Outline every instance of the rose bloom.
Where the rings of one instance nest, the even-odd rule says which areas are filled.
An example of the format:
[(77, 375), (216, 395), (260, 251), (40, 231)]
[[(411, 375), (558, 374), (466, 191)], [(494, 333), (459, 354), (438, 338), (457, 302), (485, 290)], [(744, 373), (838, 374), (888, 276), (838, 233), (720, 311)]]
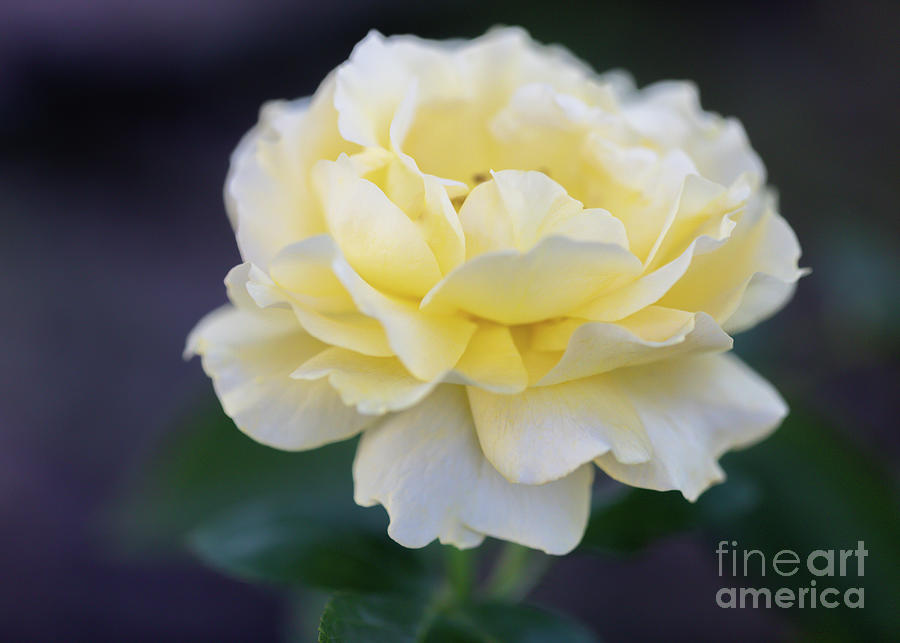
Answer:
[(681, 491), (690, 501), (725, 476), (716, 461), (727, 450), (755, 442), (776, 428), (788, 410), (776, 391), (729, 352), (734, 334), (769, 316), (790, 298), (799, 275), (799, 245), (765, 184), (765, 170), (738, 121), (702, 111), (692, 83), (663, 81), (638, 91), (624, 73), (597, 74), (563, 49), (536, 44), (520, 29), (500, 29), (474, 40), (443, 42), (369, 34), (308, 100), (270, 102), (233, 154), (224, 197), (243, 261), (225, 277), (230, 304), (205, 316), (188, 338), (187, 354), (199, 354), (227, 414), (254, 440), (280, 449), (305, 450), (362, 433), (353, 467), (356, 503), (386, 507), (391, 538), (411, 548), (434, 541), (472, 548), (489, 535), (560, 555), (577, 546), (586, 525), (595, 466), (617, 481), (648, 489)]

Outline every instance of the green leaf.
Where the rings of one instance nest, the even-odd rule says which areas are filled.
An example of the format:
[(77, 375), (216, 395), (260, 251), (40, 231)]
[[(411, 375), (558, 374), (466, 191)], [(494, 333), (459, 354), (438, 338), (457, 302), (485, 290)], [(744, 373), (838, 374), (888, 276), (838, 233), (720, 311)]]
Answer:
[(583, 626), (568, 617), (535, 606), (492, 602), (465, 606), (441, 615), (427, 633), (424, 640), (428, 643), (544, 643), (548, 642), (571, 643), (592, 643), (598, 639)]
[[(865, 586), (865, 609), (796, 609), (789, 612), (811, 636), (827, 635), (836, 640), (854, 640), (865, 634), (870, 640), (882, 640), (900, 630), (900, 582), (896, 570), (900, 570), (900, 518), (896, 489), (882, 469), (824, 421), (796, 407), (776, 434), (756, 447), (729, 454), (721, 461), (729, 479), (705, 492), (695, 504), (688, 503), (676, 492), (658, 492), (622, 487), (605, 496), (597, 494), (582, 548), (633, 554), (657, 540), (688, 531), (702, 534), (710, 544), (710, 567), (716, 567), (715, 543), (720, 540), (737, 541), (741, 550), (760, 549), (769, 561), (781, 549), (795, 550), (802, 558), (817, 549), (855, 549), (861, 539), (870, 552), (864, 578), (844, 577), (817, 579), (820, 588)], [(765, 587), (808, 586), (809, 574), (773, 579), (771, 567), (767, 578), (722, 578), (722, 586)]]
[(561, 643), (591, 643), (597, 640), (587, 629), (569, 618), (534, 606), (489, 602), (450, 607), (439, 601), (430, 603), (420, 598), (403, 598), (342, 593), (335, 596), (326, 607), (321, 620), (318, 643), (343, 643), (353, 641), (364, 641), (368, 643)]
[(677, 491), (661, 492), (619, 485), (605, 493), (594, 493), (591, 515), (581, 547), (587, 549), (595, 549), (624, 554), (635, 554), (657, 541), (682, 533), (693, 532), (716, 525), (727, 524), (749, 514), (758, 508), (761, 499), (758, 485), (743, 472), (732, 472), (724, 483), (711, 488), (694, 503), (689, 502)]
[(589, 522), (581, 544), (582, 548), (593, 548), (622, 553), (633, 553), (639, 551), (659, 539), (691, 529), (696, 525), (696, 510), (677, 492), (658, 492), (629, 487), (621, 487), (616, 489), (607, 497), (596, 494)]
[[(301, 498), (307, 507), (336, 515), (350, 515), (358, 509), (353, 503), (351, 468), (356, 442), (351, 440), (300, 453), (284, 452), (259, 444), (241, 433), (213, 400), (203, 411), (193, 414), (178, 424), (141, 473), (129, 493), (120, 504), (117, 519), (120, 535), (140, 546), (167, 545), (178, 542), (190, 530), (235, 509), (263, 498)], [(378, 522), (380, 516), (369, 511), (366, 520)]]
[[(865, 609), (797, 609), (787, 612), (799, 621), (809, 634), (818, 638), (827, 635), (833, 640), (890, 640), (900, 629), (900, 612), (895, 608), (900, 602), (900, 508), (896, 488), (882, 468), (819, 417), (801, 409), (794, 409), (784, 426), (769, 439), (753, 449), (731, 454), (722, 461), (728, 475), (753, 480), (760, 498), (754, 511), (705, 527), (713, 543), (721, 539), (736, 540), (742, 549), (761, 549), (768, 560), (782, 549), (793, 549), (803, 558), (815, 549), (855, 549), (858, 541), (863, 541), (869, 553), (863, 578), (851, 572), (846, 576), (816, 578), (819, 587), (863, 587), (865, 591)], [(808, 585), (812, 576), (803, 568), (792, 578), (772, 578), (771, 570), (765, 578), (737, 578), (743, 586), (772, 587)]]
[(321, 618), (318, 639), (319, 643), (346, 643), (359, 641), (369, 643), (411, 643), (422, 640), (423, 635), (429, 624), (426, 616), (428, 612), (427, 605), (423, 600), (414, 598), (340, 593), (334, 596), (326, 606)]
[(294, 503), (263, 500), (238, 509), (220, 519), (200, 527), (189, 535), (190, 548), (208, 564), (249, 580), (303, 585), (328, 589), (352, 589), (360, 591), (394, 591), (413, 590), (425, 582), (425, 564), (414, 554), (386, 538), (383, 525), (375, 528), (357, 522), (312, 512), (300, 502)]
[(386, 537), (386, 516), (380, 509), (363, 509), (353, 502), (352, 465), (356, 444), (355, 439), (300, 453), (283, 452), (258, 444), (242, 434), (218, 407), (186, 421), (160, 453), (136, 493), (129, 499), (119, 517), (133, 548), (188, 543), (191, 550), (215, 568), (246, 579), (292, 585), (301, 584), (330, 590), (395, 591), (416, 588), (426, 581), (421, 554), (404, 549)]

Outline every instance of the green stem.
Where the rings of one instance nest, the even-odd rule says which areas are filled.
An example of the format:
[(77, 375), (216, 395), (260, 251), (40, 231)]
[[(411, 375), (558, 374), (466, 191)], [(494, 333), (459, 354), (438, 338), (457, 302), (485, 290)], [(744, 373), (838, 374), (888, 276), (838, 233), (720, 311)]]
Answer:
[(529, 592), (533, 589), (550, 566), (551, 558), (541, 553), (516, 544), (508, 543), (504, 548), (486, 584), (485, 590), (488, 596), (495, 599), (511, 601), (518, 601), (526, 597)]
[(474, 550), (461, 550), (451, 546), (445, 548), (447, 552), (446, 565), (448, 580), (455, 599), (460, 602), (464, 602), (470, 597), (475, 578), (474, 564), (475, 560)]

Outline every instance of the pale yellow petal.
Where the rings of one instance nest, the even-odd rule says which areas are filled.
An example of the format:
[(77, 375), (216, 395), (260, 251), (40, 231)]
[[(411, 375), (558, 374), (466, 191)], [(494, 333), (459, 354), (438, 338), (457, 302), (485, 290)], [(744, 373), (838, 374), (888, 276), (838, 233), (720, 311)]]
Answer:
[(709, 486), (724, 479), (724, 474), (716, 461), (724, 452), (751, 444), (765, 437), (779, 425), (788, 411), (785, 403), (771, 385), (732, 355), (714, 355), (664, 361), (654, 365), (617, 371), (617, 381), (640, 417), (653, 447), (653, 459), (643, 464), (625, 464), (608, 453), (596, 459), (597, 464), (612, 477), (627, 484), (658, 490), (678, 489), (690, 500), (694, 500)]
[[(579, 309), (571, 315), (601, 321), (617, 321), (661, 300), (683, 277), (697, 257), (711, 252), (726, 243), (735, 228), (734, 218), (740, 214), (747, 192), (742, 184), (737, 184), (729, 190), (694, 176), (687, 176), (671, 213), (645, 259), (646, 272), (636, 279), (611, 292), (598, 297)], [(696, 310), (686, 306), (685, 310)]]
[(505, 326), (484, 322), (480, 322), (465, 351), (447, 380), (456, 383), (468, 384), (499, 393), (514, 393), (522, 390), (528, 385), (528, 375), (510, 330)]
[[(331, 238), (322, 236), (305, 240), (288, 248), (277, 258), (273, 276), (289, 292), (296, 290), (289, 278), (291, 272), (286, 268), (298, 260), (319, 262), (331, 272), (350, 296), (356, 311), (377, 321), (381, 326), (391, 352), (397, 355), (407, 369), (417, 378), (428, 381), (440, 378), (455, 365), (465, 350), (476, 325), (462, 316), (430, 314), (420, 311), (417, 305), (406, 300), (383, 294), (371, 286), (358, 275), (343, 257)], [(356, 350), (352, 346), (344, 346)]]
[(396, 357), (371, 357), (341, 348), (332, 347), (324, 350), (307, 361), (291, 374), (292, 378), (303, 380), (316, 380), (324, 378), (337, 390), (346, 405), (355, 407), (360, 413), (378, 415), (407, 408), (417, 403), (433, 389), (437, 382), (424, 382), (413, 377)]
[(389, 536), (407, 547), (422, 547), (435, 539), (461, 547), (475, 546), (480, 542), (479, 533), (516, 542), (554, 554), (566, 553), (575, 547), (583, 534), (589, 512), (592, 469), (590, 464), (561, 480), (543, 485), (515, 485), (504, 480), (483, 456), (479, 447), (464, 390), (458, 386), (446, 385), (439, 388), (417, 406), (389, 417), (362, 435), (354, 465), (355, 499), (361, 505), (383, 504), (390, 517)]
[(613, 376), (596, 376), (553, 386), (530, 388), (516, 395), (499, 395), (470, 387), (468, 393), (480, 444), (486, 457), (507, 480), (514, 483), (541, 484), (564, 477), (600, 455), (611, 451), (619, 461), (631, 463), (646, 462), (652, 456), (650, 443), (634, 410), (618, 389)]
[(464, 185), (421, 173), (413, 159), (397, 150), (398, 158), (389, 166), (385, 190), (393, 202), (397, 204), (418, 227), (421, 234), (432, 251), (442, 274), (446, 274), (465, 260), (466, 253), (464, 233), (451, 198), (465, 194), (468, 188)]
[(532, 171), (504, 170), (492, 173), (492, 179), (476, 187), (463, 204), (459, 216), (466, 238), (466, 254), (469, 259), (490, 251), (513, 249), (523, 252), (530, 250), (543, 238), (550, 235), (564, 236), (583, 241), (593, 241), (618, 245), (627, 250), (628, 241), (623, 224), (608, 212), (600, 209), (584, 210), (580, 202), (568, 196), (564, 188), (542, 172)]
[[(633, 328), (640, 328), (640, 321), (632, 320), (632, 327), (615, 323), (592, 322), (581, 325), (572, 334), (564, 352), (557, 362), (536, 384), (540, 386), (547, 386), (620, 368), (664, 360), (683, 355), (722, 352), (731, 349), (733, 341), (712, 318), (704, 313), (693, 314), (690, 319), (684, 319), (682, 311), (673, 311), (665, 324), (656, 320), (650, 322), (673, 330), (677, 328), (672, 335), (664, 339), (646, 339), (635, 333)], [(635, 317), (654, 316), (661, 311), (655, 310)]]
[(367, 281), (384, 292), (420, 298), (443, 276), (435, 257), (416, 224), (373, 183), (360, 177), (354, 170), (350, 159), (344, 156), (336, 161), (319, 161), (313, 169), (314, 181), (323, 206), (328, 228), (348, 263)]
[(273, 260), (271, 272), (275, 279), (254, 266), (247, 273), (244, 288), (258, 307), (291, 307), (304, 330), (324, 343), (338, 346), (372, 356), (384, 357), (393, 355), (383, 328), (378, 321), (357, 311), (351, 297), (334, 276), (329, 263), (330, 255), (316, 250), (315, 242), (301, 245), (305, 252), (289, 246)]
[(688, 152), (703, 176), (722, 184), (730, 184), (744, 173), (753, 174), (758, 185), (765, 183), (765, 167), (750, 145), (743, 128), (736, 119), (726, 119), (701, 109), (698, 90), (693, 83), (682, 81), (662, 81), (630, 94), (624, 102), (623, 110), (628, 123), (643, 136), (668, 149), (679, 148)]
[(498, 251), (482, 254), (460, 266), (437, 285), (422, 301), (422, 310), (445, 313), (462, 310), (492, 321), (508, 324), (522, 324), (564, 315), (592, 300), (619, 280), (640, 270), (640, 261), (618, 244), (576, 241), (565, 237), (546, 237), (525, 254), (514, 250)]
[(352, 436), (371, 422), (371, 418), (360, 414), (342, 402), (337, 393), (325, 382), (296, 381), (290, 378), (290, 373), (325, 346), (303, 331), (290, 311), (275, 309), (250, 311), (227, 306), (212, 313), (200, 321), (189, 337), (186, 355), (200, 354), (204, 370), (211, 378), (224, 410), (247, 435), (264, 444), (286, 450), (305, 450)]
[(325, 226), (320, 209), (310, 184), (310, 169), (319, 158), (335, 159), (342, 152), (354, 152), (358, 147), (340, 137), (337, 126), (337, 113), (333, 105), (334, 77), (329, 75), (311, 99), (303, 99), (291, 102), (277, 101), (266, 104), (261, 111), (259, 123), (246, 134), (232, 155), (230, 168), (225, 185), (225, 201), (243, 259), (265, 269), (279, 250), (293, 242), (324, 232)]
[(798, 268), (800, 248), (795, 235), (784, 219), (774, 211), (774, 204), (769, 201), (755, 204), (755, 208), (742, 217), (728, 242), (716, 250), (696, 258), (679, 282), (660, 300), (661, 304), (706, 311), (720, 322), (729, 332), (739, 332), (772, 315), (791, 298), (796, 282), (807, 272)]

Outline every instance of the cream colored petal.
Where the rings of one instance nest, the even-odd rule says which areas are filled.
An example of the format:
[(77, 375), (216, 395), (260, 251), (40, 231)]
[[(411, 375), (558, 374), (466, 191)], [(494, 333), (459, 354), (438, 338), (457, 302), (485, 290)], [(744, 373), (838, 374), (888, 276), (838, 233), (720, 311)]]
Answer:
[(583, 153), (585, 159), (597, 175), (590, 175), (591, 181), (582, 190), (585, 194), (583, 198), (591, 207), (603, 207), (621, 220), (627, 232), (630, 250), (645, 263), (662, 233), (676, 214), (687, 177), (698, 174), (697, 169), (689, 156), (679, 149), (661, 151), (646, 147), (619, 143), (593, 131), (585, 139)]
[(746, 283), (740, 296), (740, 302), (724, 324), (725, 328), (730, 332), (736, 334), (752, 327), (776, 313), (792, 298), (797, 286), (797, 278), (809, 273), (800, 271), (795, 280), (785, 280), (763, 272), (754, 273)]
[(338, 68), (335, 105), (339, 113), (339, 128), (344, 137), (363, 146), (379, 146), (390, 149), (390, 127), (396, 113), (411, 86), (417, 83), (419, 92), (429, 99), (435, 99), (453, 92), (455, 88), (453, 62), (446, 51), (434, 43), (410, 36), (386, 38), (373, 30), (354, 49), (349, 60)]
[(464, 260), (466, 255), (464, 234), (451, 198), (465, 195), (469, 189), (463, 184), (447, 181), (422, 173), (412, 158), (395, 148), (396, 157), (390, 161), (387, 167), (384, 189), (391, 201), (399, 207), (418, 228), (421, 235), (431, 250), (442, 273), (446, 274)]
[(347, 262), (329, 237), (321, 236), (306, 240), (284, 250), (276, 260), (272, 277), (290, 291), (294, 292), (288, 267), (301, 260), (305, 262), (318, 262), (332, 272), (351, 298), (356, 309), (364, 315), (376, 320), (382, 327), (391, 350), (414, 376), (425, 381), (430, 381), (441, 377), (454, 366), (463, 353), (477, 325), (459, 315), (435, 315), (422, 312), (412, 302), (383, 294), (364, 281)]
[(600, 455), (610, 452), (621, 462), (635, 463), (649, 461), (652, 451), (649, 441), (634, 410), (618, 389), (613, 376), (596, 376), (553, 386), (530, 388), (516, 395), (499, 395), (470, 387), (468, 393), (479, 441), (486, 457), (507, 480), (514, 483), (541, 484), (564, 477)]
[(772, 315), (792, 297), (797, 280), (807, 272), (798, 268), (800, 248), (795, 235), (783, 218), (774, 211), (774, 205), (770, 202), (755, 202), (739, 222), (728, 242), (712, 252), (696, 257), (683, 276), (659, 302), (664, 305), (706, 311), (730, 332), (739, 332)]
[(343, 156), (336, 161), (318, 161), (313, 170), (314, 182), (323, 205), (328, 228), (347, 261), (367, 281), (382, 291), (404, 296), (420, 298), (442, 277), (438, 263), (416, 224), (373, 183), (359, 177), (348, 157)]
[(688, 152), (703, 176), (727, 186), (745, 172), (754, 174), (757, 186), (765, 183), (765, 169), (760, 159), (751, 147), (741, 124), (736, 119), (724, 119), (718, 115), (701, 110), (698, 90), (693, 83), (681, 81), (664, 81), (649, 86), (638, 92), (633, 92), (625, 103), (623, 110), (630, 125), (643, 136), (669, 149), (680, 148)]
[(289, 310), (270, 309), (253, 312), (226, 306), (210, 314), (199, 322), (188, 338), (186, 356), (200, 355), (204, 370), (212, 378), (215, 389), (225, 411), (242, 431), (263, 444), (286, 450), (310, 449), (354, 435), (371, 422), (371, 418), (359, 414), (351, 407), (346, 406), (327, 382), (311, 382), (292, 380), (289, 373), (325, 347), (301, 329)]
[[(695, 175), (690, 175), (685, 178), (677, 205), (663, 227), (657, 240), (645, 261), (645, 265), (650, 270), (675, 260), (698, 238), (706, 238), (716, 242), (726, 239), (736, 227), (736, 221), (744, 212), (752, 193), (747, 177), (743, 176), (730, 186), (726, 187)], [(711, 244), (706, 248), (696, 248), (695, 253), (701, 254), (715, 248), (716, 244)]]
[(416, 86), (417, 102), (427, 104), (465, 100), (481, 100), (487, 107), (497, 104), (518, 87), (528, 82), (549, 83), (558, 88), (580, 88), (593, 72), (561, 47), (539, 45), (531, 40), (526, 32), (518, 28), (494, 29), (481, 37), (468, 41), (432, 41), (406, 35), (387, 37), (373, 31), (355, 47), (348, 62), (338, 69), (335, 103), (340, 114), (340, 131), (347, 139), (363, 145), (388, 147), (391, 124), (411, 86)]
[(229, 295), (230, 299), (249, 297), (255, 306), (262, 308), (275, 307), (292, 309), (304, 330), (322, 342), (376, 357), (384, 357), (393, 355), (382, 326), (374, 319), (357, 312), (352, 300), (330, 269), (327, 255), (317, 257), (315, 252), (299, 253), (288, 247), (273, 260), (272, 274), (279, 278), (278, 283), (254, 265), (247, 269), (240, 266), (230, 273)]
[(548, 228), (546, 233), (584, 241), (613, 243), (627, 249), (629, 244), (624, 226), (619, 219), (615, 218), (606, 210), (596, 208), (583, 210), (577, 214)]
[(519, 352), (508, 327), (487, 322), (480, 322), (465, 351), (447, 381), (463, 384), (468, 384), (499, 393), (514, 393), (522, 390), (528, 385), (528, 375)]
[(466, 257), (470, 259), (488, 252), (515, 247), (515, 237), (512, 219), (506, 214), (500, 194), (494, 181), (488, 181), (475, 187), (464, 201), (459, 212), (459, 219), (464, 232), (466, 244)]
[(247, 285), (250, 279), (251, 270), (255, 267), (247, 261), (234, 267), (229, 271), (224, 280), (226, 287), (227, 296), (230, 302), (238, 308), (252, 310), (260, 307), (247, 291)]
[[(665, 322), (658, 318), (661, 312), (659, 307), (636, 315), (626, 324), (598, 322), (584, 323), (572, 333), (564, 353), (559, 360), (536, 384), (540, 386), (547, 386), (617, 369), (626, 366), (633, 366), (690, 354), (722, 352), (731, 349), (733, 341), (708, 314), (698, 313), (685, 320), (683, 311), (673, 311), (662, 313), (668, 318)], [(674, 331), (672, 335), (664, 339), (645, 339), (661, 335), (640, 329), (645, 323), (654, 325)]]
[[(493, 181), (482, 187), (489, 190), (491, 185), (498, 191), (502, 207), (502, 215), (509, 218), (513, 235), (514, 249), (525, 251), (533, 247), (546, 232), (553, 229), (557, 223), (562, 222), (580, 213), (583, 209), (582, 204), (568, 195), (563, 187), (540, 171), (506, 170), (492, 173)], [(602, 240), (621, 245), (621, 237)]]
[(337, 129), (337, 113), (333, 105), (335, 79), (333, 75), (327, 78), (311, 99), (301, 99), (293, 102), (277, 101), (266, 104), (261, 111), (259, 123), (244, 137), (232, 155), (230, 168), (225, 185), (225, 202), (243, 259), (266, 269), (270, 261), (280, 249), (291, 243), (325, 231), (324, 220), (309, 183), (310, 170), (315, 161), (322, 158), (335, 159), (341, 152), (354, 152), (356, 146), (342, 139)]
[(555, 90), (583, 98), (592, 98), (599, 92), (590, 69), (561, 48), (538, 45), (521, 29), (498, 29), (471, 41), (430, 41), (408, 36), (384, 37), (374, 32), (355, 48), (350, 60), (338, 70), (335, 103), (340, 115), (340, 131), (350, 140), (368, 146), (395, 147), (413, 158), (424, 173), (471, 184), (473, 175), (495, 169), (524, 166), (502, 162), (499, 147), (490, 130), (490, 117), (502, 108), (518, 88), (531, 83), (550, 86)]
[[(656, 306), (650, 306), (624, 319), (617, 321), (616, 325), (630, 332), (641, 340), (655, 342), (665, 342), (677, 335), (682, 337), (693, 329), (695, 313)], [(529, 347), (540, 351), (565, 351), (569, 344), (574, 333), (580, 328), (592, 321), (581, 318), (565, 318), (532, 325), (530, 328)]]
[(391, 518), (388, 532), (393, 539), (407, 547), (422, 547), (435, 539), (461, 547), (471, 547), (479, 543), (473, 532), (509, 540), (556, 554), (566, 553), (576, 546), (585, 528), (589, 510), (592, 470), (590, 465), (559, 481), (540, 486), (511, 484), (503, 479), (483, 456), (479, 447), (464, 390), (458, 386), (447, 385), (439, 388), (417, 406), (389, 417), (362, 435), (354, 465), (355, 500), (364, 507), (382, 503)]
[(615, 244), (577, 241), (564, 237), (546, 237), (525, 254), (510, 250), (485, 253), (461, 265), (436, 286), (422, 301), (423, 311), (448, 313), (458, 309), (504, 324), (523, 324), (564, 315), (592, 300), (622, 277), (634, 274), (640, 269), (639, 261), (625, 249)]
[(771, 385), (732, 355), (714, 355), (664, 361), (654, 365), (616, 371), (617, 381), (640, 417), (652, 444), (653, 458), (644, 464), (624, 464), (607, 453), (596, 460), (597, 464), (613, 478), (630, 485), (659, 490), (679, 489), (686, 498), (693, 501), (709, 486), (724, 479), (724, 474), (716, 461), (724, 452), (751, 444), (765, 437), (779, 425), (788, 411), (785, 403)]
[[(572, 312), (572, 316), (582, 317), (599, 321), (617, 321), (661, 300), (683, 277), (697, 257), (711, 252), (725, 244), (735, 228), (734, 217), (742, 212), (741, 199), (747, 194), (741, 184), (727, 190), (698, 177), (690, 176), (685, 180), (674, 209), (649, 253), (645, 263), (647, 272), (636, 279)], [(697, 310), (685, 306), (684, 310)]]
[(513, 249), (524, 252), (534, 247), (542, 237), (551, 235), (564, 236), (583, 241), (594, 241), (618, 245), (627, 250), (628, 241), (623, 224), (608, 212), (600, 209), (584, 210), (580, 202), (570, 197), (562, 186), (539, 171), (504, 170), (492, 173), (492, 179), (476, 187), (463, 204), (459, 216), (466, 238), (466, 254), (469, 259), (490, 251)]
[(424, 382), (413, 377), (396, 357), (371, 357), (341, 348), (331, 347), (311, 358), (291, 374), (292, 378), (312, 381), (324, 378), (337, 390), (346, 406), (355, 406), (360, 413), (378, 415), (407, 408), (419, 402), (433, 389), (437, 382)]
[(564, 478), (541, 485), (511, 484), (500, 475), (482, 455), (482, 474), (474, 494), (462, 509), (460, 518), (471, 528), (492, 537), (513, 542), (554, 555), (566, 555), (581, 542), (590, 512), (591, 491), (595, 468), (590, 464), (582, 466)]

